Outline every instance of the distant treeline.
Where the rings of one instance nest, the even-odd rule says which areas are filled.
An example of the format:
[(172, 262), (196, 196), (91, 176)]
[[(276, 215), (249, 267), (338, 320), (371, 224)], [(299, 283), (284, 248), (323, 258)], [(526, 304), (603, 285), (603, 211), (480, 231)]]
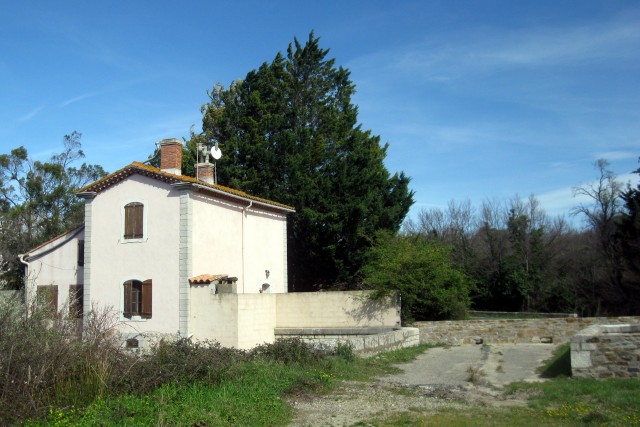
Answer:
[(446, 209), (430, 209), (421, 211), (416, 219), (405, 222), (404, 231), (406, 235), (422, 236), (451, 246), (452, 261), (472, 280), (471, 292), (472, 308), (483, 310), (562, 312), (575, 312), (582, 316), (640, 314), (640, 248), (639, 241), (640, 219), (640, 188), (624, 187), (608, 169), (608, 162), (601, 160), (595, 163), (600, 175), (594, 184), (574, 188), (574, 194), (588, 197), (591, 203), (581, 204), (572, 210), (572, 214), (582, 218), (586, 226), (578, 231), (562, 218), (551, 219), (542, 209), (534, 195), (525, 200), (516, 196), (507, 201), (486, 201), (477, 209), (468, 201), (459, 202), (451, 201)]

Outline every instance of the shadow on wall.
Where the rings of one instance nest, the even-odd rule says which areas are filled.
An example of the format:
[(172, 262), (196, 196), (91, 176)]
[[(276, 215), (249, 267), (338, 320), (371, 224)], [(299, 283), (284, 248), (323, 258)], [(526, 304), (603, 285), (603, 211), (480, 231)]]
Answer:
[(400, 299), (398, 295), (387, 297), (380, 299), (371, 299), (371, 292), (364, 292), (359, 294), (352, 294), (351, 297), (356, 303), (354, 308), (346, 310), (346, 314), (351, 317), (359, 324), (369, 324), (373, 322), (384, 323), (384, 315), (390, 309), (395, 308), (398, 319), (393, 329), (398, 329), (402, 326), (400, 320), (401, 308)]

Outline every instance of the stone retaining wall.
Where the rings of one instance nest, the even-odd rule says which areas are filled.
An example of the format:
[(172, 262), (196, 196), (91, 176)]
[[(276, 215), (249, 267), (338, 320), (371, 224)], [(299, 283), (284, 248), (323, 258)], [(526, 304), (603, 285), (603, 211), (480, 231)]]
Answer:
[(600, 378), (616, 377), (630, 378), (640, 378), (640, 324), (632, 325), (593, 325), (581, 331), (571, 338), (571, 356), (572, 376), (577, 377)]
[(593, 325), (599, 325), (640, 324), (640, 317), (608, 317), (578, 318), (571, 317), (567, 318), (521, 319), (446, 321), (417, 322), (413, 325), (420, 330), (420, 343), (442, 343), (447, 345), (505, 343), (540, 343), (549, 342), (555, 344), (560, 344), (570, 342), (572, 336), (577, 334), (581, 330)]
[(301, 329), (296, 333), (289, 328), (285, 330), (275, 329), (276, 339), (280, 339), (296, 337), (306, 342), (315, 344), (324, 348), (335, 349), (338, 344), (347, 344), (351, 345), (354, 351), (360, 355), (365, 356), (371, 356), (379, 353), (418, 345), (420, 341), (418, 328), (410, 327), (404, 327), (400, 329), (369, 334), (356, 333), (355, 331), (333, 331), (329, 329), (321, 330), (311, 330), (305, 331)]

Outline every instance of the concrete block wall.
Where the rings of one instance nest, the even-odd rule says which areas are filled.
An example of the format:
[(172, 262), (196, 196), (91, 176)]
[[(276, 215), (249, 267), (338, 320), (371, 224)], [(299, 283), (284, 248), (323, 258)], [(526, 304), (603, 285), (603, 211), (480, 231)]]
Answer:
[(619, 377), (628, 378), (640, 378), (640, 324), (628, 324), (624, 325), (593, 325), (581, 331), (571, 338), (571, 357), (572, 375), (576, 377), (599, 378)]
[(239, 332), (238, 327), (238, 294), (215, 294), (213, 289), (209, 286), (205, 285), (192, 285), (190, 300), (191, 305), (190, 312), (190, 321), (189, 328), (195, 339), (200, 340), (215, 340), (225, 347), (238, 347), (238, 336)]
[(568, 317), (570, 318), (519, 319), (476, 320), (417, 322), (413, 325), (420, 330), (420, 343), (441, 343), (449, 345), (474, 344), (480, 339), (485, 343), (537, 343), (548, 342), (559, 344), (570, 342), (572, 336), (591, 325), (606, 324), (640, 324), (640, 317), (605, 317), (583, 318)]
[(274, 330), (276, 326), (276, 294), (235, 294), (234, 297), (238, 298), (238, 342), (237, 347), (241, 349), (250, 349), (258, 345), (266, 343), (273, 343), (275, 339)]
[(398, 301), (392, 298), (381, 301), (368, 300), (368, 291), (349, 291), (347, 292), (317, 292), (277, 294), (277, 328), (331, 328), (354, 327), (383, 327), (392, 328), (400, 326), (400, 305)]
[(339, 342), (350, 342), (358, 352), (373, 352), (413, 345), (419, 342), (418, 328), (393, 329), (400, 326), (400, 308), (396, 300), (370, 301), (367, 297), (367, 292), (318, 292), (314, 293), (258, 294), (216, 293), (215, 288), (205, 285), (192, 285), (190, 299), (190, 330), (196, 340), (216, 340), (223, 346), (248, 349), (260, 344), (274, 342), (279, 332), (292, 328), (297, 331), (281, 334), (279, 338), (297, 336), (309, 341), (322, 342), (334, 347)]

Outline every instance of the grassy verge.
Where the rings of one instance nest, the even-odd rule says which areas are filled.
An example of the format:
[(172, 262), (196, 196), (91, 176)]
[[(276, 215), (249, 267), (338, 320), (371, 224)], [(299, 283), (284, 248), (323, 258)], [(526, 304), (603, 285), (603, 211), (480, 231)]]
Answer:
[(284, 425), (290, 419), (291, 413), (282, 396), (304, 383), (306, 387), (316, 388), (321, 387), (326, 380), (321, 371), (307, 371), (280, 363), (263, 361), (253, 361), (242, 364), (231, 377), (215, 385), (199, 383), (185, 384), (176, 383), (166, 384), (151, 393), (144, 395), (133, 395), (129, 394), (97, 401), (82, 411), (58, 410), (50, 415), (47, 420), (30, 423), (32, 425), (131, 426), (172, 425), (206, 426), (235, 425), (267, 426)]
[(640, 392), (640, 381), (633, 379), (613, 379), (601, 380), (560, 378), (541, 383), (516, 383), (511, 386), (510, 392), (523, 392), (531, 396), (528, 405), (508, 408), (471, 404), (465, 410), (443, 409), (426, 413), (419, 411), (409, 411), (382, 418), (377, 418), (364, 421), (355, 425), (380, 427), (403, 426), (571, 426), (640, 426), (640, 401), (637, 397)]
[(294, 394), (321, 393), (329, 391), (338, 380), (369, 380), (375, 376), (399, 371), (393, 365), (410, 361), (430, 346), (421, 346), (392, 352), (366, 359), (355, 358), (347, 347), (330, 354), (320, 354), (296, 341), (263, 346), (228, 368), (220, 382), (193, 381), (188, 383), (175, 381), (163, 385), (151, 392), (143, 394), (128, 393), (99, 399), (83, 409), (70, 407), (52, 409), (45, 419), (31, 420), (27, 425), (85, 426), (178, 425), (207, 426), (239, 425), (266, 426), (285, 425), (292, 417), (291, 409), (286, 403), (286, 397)]

